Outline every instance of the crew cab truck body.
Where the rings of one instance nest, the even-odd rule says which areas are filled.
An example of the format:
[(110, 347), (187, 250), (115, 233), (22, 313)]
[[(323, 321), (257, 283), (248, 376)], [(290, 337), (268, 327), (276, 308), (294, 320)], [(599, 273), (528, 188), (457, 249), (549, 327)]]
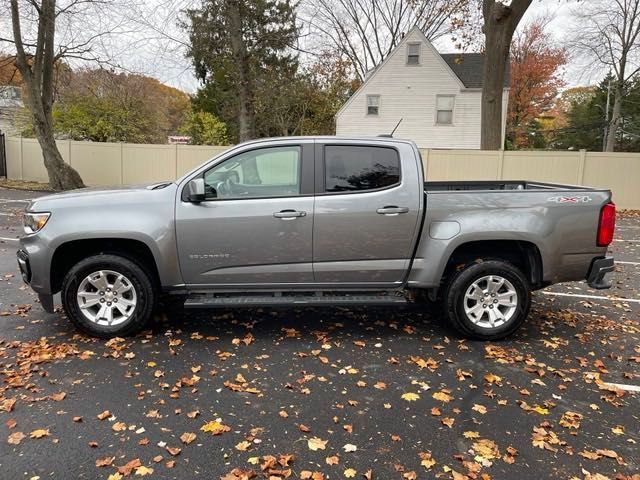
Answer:
[(613, 258), (605, 256), (614, 230), (615, 210), (609, 190), (523, 181), (425, 182), (419, 150), (413, 142), (389, 138), (289, 137), (254, 141), (238, 145), (173, 182), (109, 189), (83, 189), (35, 199), (27, 208), (18, 261), (24, 280), (38, 293), (43, 308), (53, 311), (53, 295), (60, 291), (66, 315), (81, 329), (96, 336), (124, 335), (139, 330), (147, 322), (161, 295), (174, 294), (186, 299), (185, 307), (328, 304), (400, 304), (427, 295), (443, 299), (447, 318), (465, 335), (483, 339), (499, 339), (515, 331), (528, 314), (532, 291), (558, 282), (586, 280), (593, 288), (610, 288), (603, 276), (613, 270)]

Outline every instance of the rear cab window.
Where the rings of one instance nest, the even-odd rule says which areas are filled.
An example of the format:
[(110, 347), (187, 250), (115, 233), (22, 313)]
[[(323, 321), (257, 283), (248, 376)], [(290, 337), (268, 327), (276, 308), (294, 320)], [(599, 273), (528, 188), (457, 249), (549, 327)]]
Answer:
[(324, 155), (324, 193), (354, 193), (386, 189), (400, 184), (401, 172), (399, 155), (397, 150), (388, 147), (344, 145), (326, 145)]

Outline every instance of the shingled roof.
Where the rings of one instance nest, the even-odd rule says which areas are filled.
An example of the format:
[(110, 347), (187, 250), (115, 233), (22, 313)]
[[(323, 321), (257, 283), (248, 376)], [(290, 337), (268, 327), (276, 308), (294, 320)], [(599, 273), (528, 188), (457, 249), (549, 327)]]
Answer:
[[(462, 82), (466, 88), (483, 88), (483, 73), (485, 57), (482, 53), (455, 53), (453, 54), (441, 54), (441, 56)], [(508, 89), (510, 78), (508, 65), (505, 74), (504, 87)]]

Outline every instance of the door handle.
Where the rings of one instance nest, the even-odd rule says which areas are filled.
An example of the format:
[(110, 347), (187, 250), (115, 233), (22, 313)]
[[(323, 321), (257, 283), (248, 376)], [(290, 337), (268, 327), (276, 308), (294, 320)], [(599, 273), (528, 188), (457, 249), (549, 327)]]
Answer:
[(409, 208), (408, 207), (387, 206), (378, 209), (375, 211), (379, 214), (391, 216), (395, 216), (400, 214), (404, 214), (409, 212)]
[(301, 217), (304, 217), (308, 214), (304, 211), (288, 210), (284, 210), (275, 213), (272, 215), (276, 218), (287, 220), (293, 219)]

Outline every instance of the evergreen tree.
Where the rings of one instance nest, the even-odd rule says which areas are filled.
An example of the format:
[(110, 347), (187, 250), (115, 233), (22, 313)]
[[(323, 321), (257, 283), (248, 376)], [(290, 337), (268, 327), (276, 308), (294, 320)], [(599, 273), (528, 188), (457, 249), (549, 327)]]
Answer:
[(187, 21), (185, 25), (190, 37), (189, 55), (193, 61), (197, 77), (203, 82), (203, 90), (207, 95), (199, 95), (194, 108), (209, 111), (229, 125), (230, 135), (242, 142), (256, 137), (256, 90), (273, 71), (296, 72), (297, 60), (291, 50), (298, 37), (298, 28), (296, 24), (295, 7), (291, 0), (205, 0), (200, 8), (187, 10)]

